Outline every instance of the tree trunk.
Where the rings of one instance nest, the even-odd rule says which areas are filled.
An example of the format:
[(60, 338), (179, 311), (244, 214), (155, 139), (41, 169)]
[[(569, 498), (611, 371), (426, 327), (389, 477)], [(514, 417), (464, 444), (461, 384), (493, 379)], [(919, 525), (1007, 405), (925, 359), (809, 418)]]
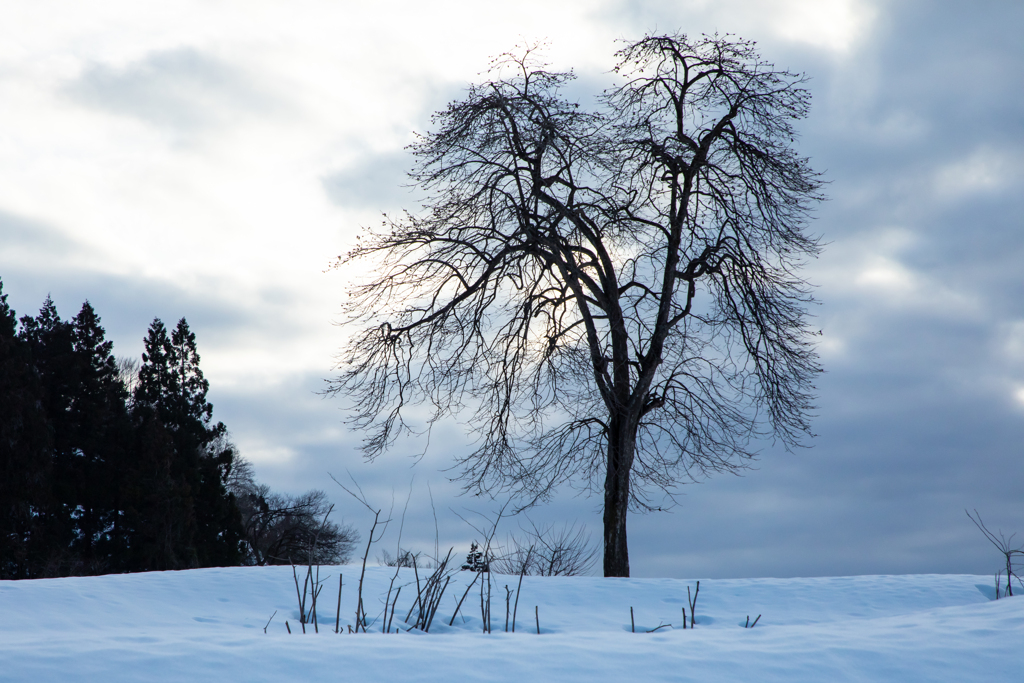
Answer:
[(635, 451), (635, 429), (629, 427), (627, 418), (612, 419), (608, 448), (603, 522), (604, 526), (604, 577), (629, 577), (629, 569), (626, 524), (629, 501), (629, 482), (631, 468)]

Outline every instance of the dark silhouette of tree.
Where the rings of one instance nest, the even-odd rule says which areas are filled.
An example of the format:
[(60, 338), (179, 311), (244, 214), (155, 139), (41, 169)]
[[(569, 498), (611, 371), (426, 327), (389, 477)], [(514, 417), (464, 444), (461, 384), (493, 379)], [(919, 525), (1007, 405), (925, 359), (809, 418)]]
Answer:
[(123, 530), (126, 537), (126, 549), (122, 567), (128, 571), (145, 571), (187, 568), (198, 563), (192, 540), (194, 532), (194, 512), (188, 492), (181, 481), (174, 476), (176, 453), (171, 434), (151, 408), (144, 405), (133, 410), (133, 429), (132, 456), (122, 490), (124, 510)]
[(358, 532), (350, 525), (335, 523), (326, 518), (332, 506), (323, 491), (313, 490), (299, 496), (290, 496), (273, 493), (268, 485), (256, 483), (250, 462), (238, 457), (228, 480), (228, 488), (235, 497), (241, 513), (245, 548), (245, 562), (253, 565), (302, 564), (342, 564), (349, 559), (359, 538)]
[(124, 540), (120, 527), (121, 516), (120, 491), (131, 435), (131, 425), (126, 407), (127, 394), (118, 374), (112, 343), (106, 339), (100, 318), (87, 300), (71, 323), (72, 349), (76, 370), (72, 387), (69, 426), (74, 456), (71, 460), (74, 491), (72, 500), (75, 535), (72, 550), (88, 569), (86, 573), (98, 573), (116, 567), (115, 557), (124, 550)]
[(15, 312), (10, 308), (0, 281), (0, 579), (30, 578), (41, 574), (48, 552), (45, 541), (45, 524), (53, 503), (51, 494), (52, 458), (52, 438), (43, 403), (43, 386), (32, 362), (31, 348), (26, 341), (18, 337)]
[(73, 351), (73, 327), (70, 322), (62, 320), (51, 297), (47, 296), (37, 316), (22, 316), (19, 336), (30, 349), (33, 367), (38, 376), (42, 390), (42, 404), (51, 436), (51, 446), (45, 497), (38, 500), (34, 513), (36, 517), (33, 542), (46, 552), (34, 570), (37, 576), (59, 576), (79, 572), (79, 563), (71, 551), (71, 545), (76, 540), (75, 499), (77, 494), (76, 463), (77, 452), (76, 435), (78, 431), (73, 413), (74, 395), (79, 373), (78, 363)]
[(240, 564), (242, 529), (238, 504), (225, 486), (236, 456), (222, 423), (212, 423), (212, 405), (205, 399), (209, 387), (200, 369), (195, 337), (183, 318), (171, 333), (156, 319), (146, 336), (144, 363), (116, 360), (97, 313), (87, 300), (73, 320), (63, 321), (49, 295), (37, 316), (23, 316), (19, 327), (0, 285), (0, 578), (23, 578)]
[[(236, 452), (221, 440), (227, 430), (223, 423), (212, 423), (212, 405), (206, 399), (209, 386), (200, 368), (195, 336), (183, 317), (169, 336), (161, 320), (155, 318), (144, 341), (143, 361), (139, 369), (133, 404), (139, 423), (154, 439), (150, 447), (157, 450), (147, 454), (152, 461), (144, 465), (153, 476), (151, 485), (164, 488), (164, 499), (172, 504), (158, 507), (168, 517), (162, 520), (151, 520), (149, 525), (158, 535), (147, 540), (154, 548), (173, 549), (173, 554), (157, 554), (168, 568), (234, 565), (240, 563), (241, 519), (234, 498), (224, 487)], [(165, 479), (164, 465), (167, 452), (157, 434), (164, 429), (174, 450)]]
[(524, 529), (521, 535), (511, 534), (491, 566), (497, 573), (515, 575), (564, 576), (576, 576), (588, 573), (597, 557), (597, 549), (591, 545), (590, 536), (585, 527), (567, 524), (560, 527), (553, 525), (538, 526), (530, 520), (530, 528)]
[(681, 480), (739, 468), (754, 454), (750, 440), (770, 436), (791, 447), (808, 433), (814, 376), (819, 370), (806, 322), (809, 287), (796, 271), (820, 247), (805, 231), (809, 209), (820, 197), (820, 179), (793, 149), (794, 121), (806, 116), (810, 100), (800, 77), (761, 61), (752, 43), (725, 37), (648, 36), (618, 51), (620, 84), (600, 96), (590, 112), (561, 94), (573, 74), (548, 72), (527, 54), (498, 59), (492, 81), (477, 85), (434, 117), (434, 129), (411, 147), (419, 162), (410, 177), (430, 196), (426, 213), (388, 221), (337, 263), (370, 260), (370, 280), (351, 289), (347, 322), (364, 327), (349, 342), (329, 391), (353, 398), (355, 427), (367, 431), (365, 453), (373, 459), (410, 428), (404, 420), (410, 406), (427, 406), (429, 424), (468, 408), (480, 447), (459, 461), (469, 491), (512, 490), (533, 504), (567, 481), (604, 492), (604, 575), (629, 576), (626, 511), (658, 509), (651, 492), (670, 493)]

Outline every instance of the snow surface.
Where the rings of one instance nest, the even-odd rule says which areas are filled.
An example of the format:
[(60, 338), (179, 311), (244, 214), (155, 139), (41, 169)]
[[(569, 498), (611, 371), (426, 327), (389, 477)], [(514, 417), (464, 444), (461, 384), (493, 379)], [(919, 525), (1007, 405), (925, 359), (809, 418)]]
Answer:
[[(320, 633), (301, 634), (292, 570), (288, 567), (245, 567), (25, 581), (0, 581), (0, 681), (362, 681), (549, 681), (590, 683), (644, 681), (784, 681), (791, 683), (830, 681), (1024, 681), (1024, 597), (995, 600), (991, 577), (967, 575), (927, 575), (784, 579), (700, 580), (696, 629), (680, 629), (690, 579), (524, 578), (515, 633), (505, 633), (504, 585), (514, 589), (516, 577), (494, 576), (491, 635), (481, 634), (479, 591), (472, 590), (453, 626), (447, 624), (471, 572), (456, 573), (429, 634), (382, 634), (379, 619), (366, 634), (333, 633), (339, 571), (344, 574), (341, 627), (353, 624), (359, 566), (321, 568)], [(363, 598), (371, 618), (380, 614), (393, 569), (368, 566)], [(411, 570), (404, 570), (399, 582), (406, 582), (394, 623), (404, 617), (413, 599)], [(762, 615), (755, 629), (742, 628), (748, 614), (752, 619)], [(637, 633), (630, 632), (630, 606), (634, 609)], [(538, 606), (541, 634), (537, 635), (533, 607)], [(643, 632), (664, 624), (674, 624), (652, 633)]]

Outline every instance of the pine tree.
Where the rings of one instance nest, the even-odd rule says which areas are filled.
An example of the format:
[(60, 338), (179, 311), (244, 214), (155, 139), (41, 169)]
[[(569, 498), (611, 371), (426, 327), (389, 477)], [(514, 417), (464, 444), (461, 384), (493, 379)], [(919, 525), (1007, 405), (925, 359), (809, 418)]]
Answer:
[(72, 323), (72, 347), (76, 363), (76, 383), (72, 388), (71, 421), (77, 479), (75, 500), (76, 539), (74, 546), (90, 573), (115, 568), (126, 544), (120, 529), (121, 508), (120, 490), (124, 484), (124, 471), (130, 437), (130, 427), (126, 407), (127, 393), (118, 374), (112, 342), (105, 340), (105, 332), (92, 306), (86, 301)]
[(76, 499), (77, 477), (75, 459), (77, 455), (74, 439), (76, 430), (72, 413), (74, 388), (78, 380), (79, 370), (73, 350), (73, 325), (61, 318), (52, 299), (48, 294), (37, 317), (22, 316), (19, 336), (30, 349), (34, 370), (38, 375), (42, 389), (42, 406), (48, 423), (51, 439), (50, 462), (45, 465), (47, 472), (47, 494), (33, 513), (36, 518), (33, 542), (39, 553), (35, 571), (41, 576), (60, 576), (78, 572), (79, 564), (70, 549), (76, 537)]
[(167, 432), (173, 445), (174, 454), (169, 473), (172, 484), (169, 498), (180, 502), (177, 523), (170, 525), (178, 531), (176, 561), (188, 567), (239, 564), (242, 532), (240, 515), (232, 495), (227, 492), (225, 484), (234, 456), (234, 450), (224, 444), (225, 426), (221, 423), (212, 424), (212, 405), (206, 399), (209, 386), (200, 368), (195, 335), (183, 317), (168, 338), (164, 324), (158, 319), (154, 320), (144, 344), (145, 350), (135, 397), (136, 407), (154, 417)]
[(489, 559), (475, 541), (471, 543), (471, 547), (467, 555), (466, 563), (461, 566), (461, 569), (465, 571), (484, 572), (489, 572)]
[(50, 485), (52, 447), (49, 427), (43, 405), (43, 388), (33, 365), (30, 345), (18, 336), (15, 312), (9, 306), (0, 280), (0, 408), (0, 579), (22, 579), (40, 575), (47, 554), (41, 513), (52, 509)]

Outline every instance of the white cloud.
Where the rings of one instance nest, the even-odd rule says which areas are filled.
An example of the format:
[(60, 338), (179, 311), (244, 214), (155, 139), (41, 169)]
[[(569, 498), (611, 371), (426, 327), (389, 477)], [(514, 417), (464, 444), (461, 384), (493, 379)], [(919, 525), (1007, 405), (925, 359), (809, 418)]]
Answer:
[(891, 298), (905, 298), (920, 289), (920, 277), (901, 263), (887, 256), (875, 255), (869, 259), (867, 263), (862, 264), (861, 269), (854, 278), (854, 284), (865, 289), (874, 290), (887, 295)]
[(627, 15), (637, 30), (670, 32), (679, 29), (691, 35), (714, 32), (735, 34), (747, 39), (767, 40), (807, 46), (840, 56), (851, 51), (868, 37), (879, 13), (874, 3), (864, 0), (650, 0), (643, 2), (625, 2), (612, 5), (617, 13)]
[(768, 24), (778, 35), (787, 40), (837, 52), (846, 52), (867, 35), (877, 15), (877, 10), (870, 4), (856, 0), (776, 0), (756, 4), (767, 16)]
[(1005, 325), (1002, 334), (1002, 349), (1005, 356), (1013, 362), (1024, 364), (1024, 320), (1016, 320)]
[(893, 227), (866, 232), (828, 245), (822, 258), (808, 267), (808, 279), (823, 286), (822, 296), (852, 299), (871, 309), (918, 310), (940, 315), (978, 313), (980, 306), (971, 293), (952, 288), (939, 277), (925, 270), (911, 266), (909, 255), (923, 247), (920, 236), (905, 229)]
[(946, 163), (935, 171), (933, 183), (935, 195), (941, 199), (956, 200), (978, 194), (996, 192), (1018, 183), (1024, 173), (1024, 160), (1010, 151), (981, 147), (971, 152), (967, 157)]

